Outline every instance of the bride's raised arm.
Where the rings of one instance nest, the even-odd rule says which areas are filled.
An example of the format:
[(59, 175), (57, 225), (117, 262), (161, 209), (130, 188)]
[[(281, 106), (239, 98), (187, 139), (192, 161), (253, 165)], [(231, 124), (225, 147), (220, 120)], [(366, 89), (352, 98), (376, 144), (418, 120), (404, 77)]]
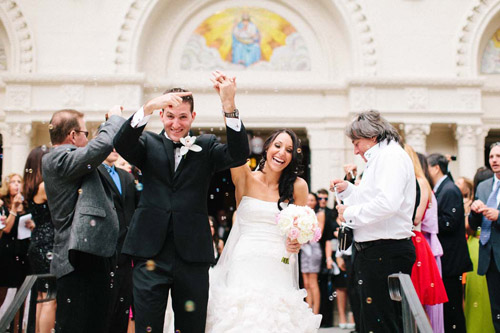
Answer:
[(294, 204), (300, 206), (305, 206), (307, 203), (307, 197), (309, 192), (308, 187), (308, 186), (305, 180), (299, 177), (298, 176), (294, 183), (294, 190), (293, 194), (294, 200)]
[(237, 207), (238, 207), (243, 195), (247, 194), (246, 188), (248, 177), (251, 177), (251, 170), (247, 162), (245, 164), (235, 168), (230, 168), (232, 181), (235, 186), (235, 194)]

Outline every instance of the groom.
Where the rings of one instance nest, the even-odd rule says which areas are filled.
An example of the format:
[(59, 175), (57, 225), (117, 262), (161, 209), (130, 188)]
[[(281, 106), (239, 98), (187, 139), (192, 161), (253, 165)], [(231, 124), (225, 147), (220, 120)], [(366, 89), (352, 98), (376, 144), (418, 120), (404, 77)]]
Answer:
[[(194, 143), (186, 139), (196, 115), (193, 98), (190, 92), (177, 88), (149, 101), (123, 125), (114, 140), (115, 149), (130, 163), (138, 166), (143, 174), (143, 190), (138, 207), (133, 217), (122, 252), (134, 257), (133, 292), (136, 315), (136, 332), (162, 332), (168, 293), (171, 288), (176, 331), (185, 332), (204, 332), (206, 318), (209, 286), (208, 273), (210, 263), (214, 262), (213, 246), (207, 211), (207, 197), (210, 180), (214, 172), (244, 164), (249, 154), (248, 138), (235, 106), (236, 78), (230, 78), (219, 72), (213, 72), (212, 82), (219, 95), (227, 128), (227, 144), (218, 143), (214, 135), (199, 135)], [(160, 134), (142, 131), (154, 111), (159, 109), (164, 129)]]

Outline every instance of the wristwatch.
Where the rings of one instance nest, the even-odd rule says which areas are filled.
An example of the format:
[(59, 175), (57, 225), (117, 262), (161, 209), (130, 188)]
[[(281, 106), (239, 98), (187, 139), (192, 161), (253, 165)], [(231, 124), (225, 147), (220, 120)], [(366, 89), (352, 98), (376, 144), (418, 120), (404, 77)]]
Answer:
[(229, 113), (224, 112), (224, 116), (227, 118), (239, 118), (239, 110), (235, 108), (233, 112)]

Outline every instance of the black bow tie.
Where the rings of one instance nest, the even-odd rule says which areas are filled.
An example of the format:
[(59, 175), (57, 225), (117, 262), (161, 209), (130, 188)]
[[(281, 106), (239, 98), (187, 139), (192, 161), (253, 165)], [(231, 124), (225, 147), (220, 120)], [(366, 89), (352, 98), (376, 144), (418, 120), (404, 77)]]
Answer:
[(184, 145), (180, 142), (174, 142), (172, 141), (174, 149), (179, 148), (180, 148)]

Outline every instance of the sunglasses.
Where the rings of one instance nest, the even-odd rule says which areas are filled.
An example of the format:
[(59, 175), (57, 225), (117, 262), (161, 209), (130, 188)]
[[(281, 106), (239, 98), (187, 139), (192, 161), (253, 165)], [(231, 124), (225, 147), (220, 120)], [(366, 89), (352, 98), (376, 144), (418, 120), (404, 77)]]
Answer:
[(318, 197), (318, 200), (322, 201), (326, 201), (329, 199), (326, 197)]

